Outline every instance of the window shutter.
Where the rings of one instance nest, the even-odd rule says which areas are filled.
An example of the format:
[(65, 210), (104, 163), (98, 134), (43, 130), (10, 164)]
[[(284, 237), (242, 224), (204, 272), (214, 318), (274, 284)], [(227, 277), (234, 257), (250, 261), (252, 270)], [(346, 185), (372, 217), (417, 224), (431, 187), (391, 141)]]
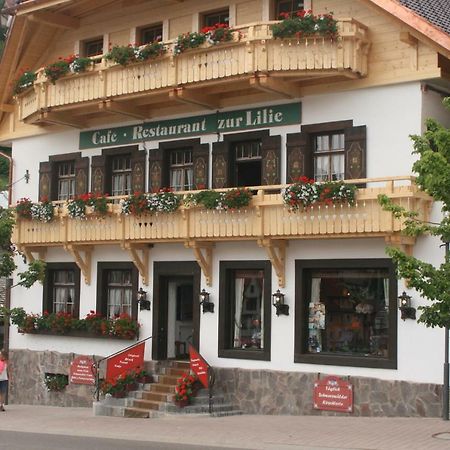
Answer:
[(51, 162), (41, 162), (39, 169), (39, 196), (38, 200), (40, 201), (43, 199), (53, 200), (52, 185), (52, 166)]
[(262, 167), (261, 180), (263, 185), (276, 185), (281, 183), (281, 136), (265, 136), (262, 140)]
[(104, 194), (108, 193), (106, 190), (106, 157), (102, 155), (92, 156), (91, 171), (91, 191), (95, 194)]
[(286, 183), (293, 183), (297, 181), (299, 177), (304, 176), (311, 178), (313, 177), (313, 164), (311, 142), (310, 135), (304, 131), (300, 133), (290, 134), (287, 135), (287, 160)]
[(198, 143), (193, 146), (193, 181), (194, 189), (208, 189), (208, 179), (209, 157), (209, 144), (202, 144)]
[(88, 183), (89, 161), (89, 157), (82, 157), (84, 158), (79, 158), (75, 160), (75, 193), (77, 196), (85, 194), (89, 191)]
[(359, 126), (345, 129), (345, 179), (355, 179), (366, 178), (366, 126)]
[(166, 177), (164, 173), (164, 153), (162, 149), (151, 149), (149, 153), (149, 192), (157, 192), (164, 186), (164, 182)]
[(133, 192), (145, 192), (145, 175), (146, 155), (146, 151), (136, 151), (132, 153), (131, 158), (132, 180), (132, 188)]
[(229, 175), (229, 159), (228, 142), (217, 142), (213, 143), (212, 158), (212, 188), (217, 189), (229, 187), (230, 182)]

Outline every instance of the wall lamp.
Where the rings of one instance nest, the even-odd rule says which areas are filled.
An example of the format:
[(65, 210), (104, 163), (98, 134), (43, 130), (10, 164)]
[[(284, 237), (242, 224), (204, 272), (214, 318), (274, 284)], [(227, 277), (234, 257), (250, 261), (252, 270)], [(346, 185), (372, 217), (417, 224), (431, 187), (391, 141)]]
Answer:
[(407, 319), (411, 319), (415, 320), (416, 318), (416, 310), (415, 308), (411, 306), (411, 296), (407, 295), (405, 291), (403, 291), (403, 292), (398, 298), (398, 305), (399, 309), (401, 312), (401, 318), (403, 321)]
[(208, 312), (214, 313), (214, 303), (210, 302), (209, 298), (210, 294), (204, 289), (202, 289), (202, 290), (199, 297), (200, 297), (200, 304), (202, 307), (202, 311), (203, 313)]
[(137, 302), (140, 306), (140, 310), (146, 310), (150, 311), (151, 307), (150, 299), (149, 301), (147, 298), (147, 292), (142, 289), (142, 287), (138, 290), (137, 295)]
[(272, 299), (273, 305), (276, 309), (276, 312), (277, 316), (282, 315), (289, 315), (289, 305), (288, 305), (284, 303), (285, 295), (278, 290), (274, 293), (272, 295)]

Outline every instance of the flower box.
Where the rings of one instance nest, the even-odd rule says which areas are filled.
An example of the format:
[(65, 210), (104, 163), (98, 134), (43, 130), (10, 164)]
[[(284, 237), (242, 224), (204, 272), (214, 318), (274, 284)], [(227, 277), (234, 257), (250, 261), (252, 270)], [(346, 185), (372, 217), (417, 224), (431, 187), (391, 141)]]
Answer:
[(110, 335), (103, 335), (89, 331), (79, 330), (72, 330), (62, 333), (56, 331), (50, 330), (37, 330), (39, 329), (31, 330), (24, 330), (19, 328), (18, 332), (22, 334), (30, 334), (39, 335), (56, 336), (79, 337), (83, 338), (106, 339), (132, 340), (137, 338), (135, 337), (129, 337)]

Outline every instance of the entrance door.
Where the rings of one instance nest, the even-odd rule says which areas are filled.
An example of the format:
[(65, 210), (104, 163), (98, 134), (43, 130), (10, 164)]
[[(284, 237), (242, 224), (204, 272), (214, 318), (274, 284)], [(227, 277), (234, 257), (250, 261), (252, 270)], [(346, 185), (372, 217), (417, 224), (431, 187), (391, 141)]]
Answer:
[(153, 311), (153, 359), (161, 360), (170, 359), (188, 359), (189, 343), (198, 348), (199, 342), (199, 329), (200, 307), (199, 303), (200, 283), (200, 269), (196, 262), (174, 262), (167, 263), (155, 263), (154, 278)]

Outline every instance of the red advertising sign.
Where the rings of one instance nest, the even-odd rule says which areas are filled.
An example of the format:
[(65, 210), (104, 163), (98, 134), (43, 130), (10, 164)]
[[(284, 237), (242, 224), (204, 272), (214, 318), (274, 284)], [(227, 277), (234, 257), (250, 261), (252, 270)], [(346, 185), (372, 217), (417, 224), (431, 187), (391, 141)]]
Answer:
[(71, 384), (76, 384), (95, 385), (96, 377), (96, 368), (93, 359), (85, 356), (79, 356), (73, 360), (70, 366), (69, 380)]
[(191, 370), (195, 373), (199, 380), (206, 389), (209, 385), (208, 374), (208, 365), (198, 352), (196, 351), (194, 347), (190, 346), (189, 348), (190, 360), (190, 364)]
[(145, 341), (112, 357), (107, 360), (106, 373), (105, 377), (107, 382), (112, 382), (121, 376), (133, 371), (137, 372), (143, 369), (144, 361)]
[(314, 389), (313, 400), (315, 409), (343, 412), (353, 412), (353, 385), (335, 376), (329, 376), (314, 383)]

